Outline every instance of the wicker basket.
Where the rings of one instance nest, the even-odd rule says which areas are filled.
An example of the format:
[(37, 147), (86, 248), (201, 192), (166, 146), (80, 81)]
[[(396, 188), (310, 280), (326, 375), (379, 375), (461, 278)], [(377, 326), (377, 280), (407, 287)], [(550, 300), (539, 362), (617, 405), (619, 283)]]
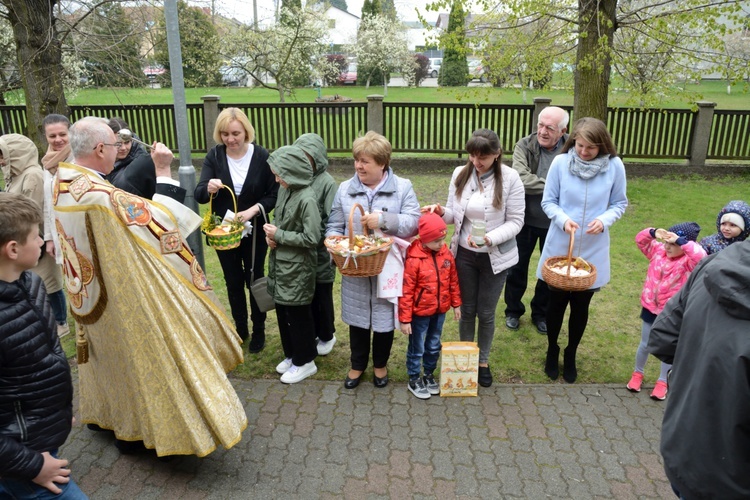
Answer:
[[(240, 245), (242, 234), (244, 227), (239, 228), (224, 234), (210, 234), (204, 231), (203, 232), (206, 237), (207, 244), (216, 250), (227, 250), (236, 248)], [(234, 205), (234, 211), (236, 215), (237, 205), (236, 198), (231, 188), (225, 185), (222, 187), (227, 189), (232, 197)], [(212, 213), (212, 201), (214, 197), (212, 193), (209, 203), (209, 213)]]
[[(568, 252), (568, 256), (556, 256), (546, 259), (542, 268), (542, 278), (549, 286), (566, 291), (583, 291), (589, 289), (593, 285), (596, 280), (597, 274), (595, 266), (590, 263), (591, 271), (587, 276), (570, 276), (570, 266), (573, 260), (572, 256), (574, 241), (574, 232), (571, 231)], [(561, 261), (567, 261), (568, 269), (567, 274), (559, 274), (552, 270), (553, 265)]]
[(353, 220), (355, 209), (359, 209), (362, 216), (366, 214), (361, 204), (355, 203), (351, 208), (348, 220), (348, 224), (349, 236), (330, 236), (324, 240), (325, 245), (333, 260), (342, 275), (352, 277), (367, 277), (376, 276), (381, 273), (383, 267), (393, 241), (389, 238), (381, 245), (365, 253), (357, 254), (351, 253), (347, 255), (342, 255), (339, 251), (335, 250), (337, 243), (343, 239), (348, 238), (350, 249), (354, 244), (354, 235)]

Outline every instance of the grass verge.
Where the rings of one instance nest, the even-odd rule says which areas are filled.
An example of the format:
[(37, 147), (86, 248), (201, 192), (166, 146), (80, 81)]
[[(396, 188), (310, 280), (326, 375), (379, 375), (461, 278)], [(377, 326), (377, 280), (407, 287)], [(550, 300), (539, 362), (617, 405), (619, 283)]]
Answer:
[[(684, 221), (696, 221), (701, 227), (701, 237), (716, 233), (716, 214), (730, 199), (744, 199), (750, 190), (750, 179), (745, 176), (706, 180), (699, 178), (637, 178), (629, 181), (628, 192), (630, 204), (623, 218), (611, 228), (612, 281), (592, 299), (589, 323), (579, 350), (579, 381), (583, 383), (626, 383), (633, 368), (635, 352), (640, 339), (640, 295), (648, 264), (647, 260), (636, 247), (634, 240), (636, 233), (646, 227), (660, 226), (665, 227)], [(504, 327), (504, 302), (501, 297), (496, 314), (496, 328), (490, 362), (496, 381), (518, 383), (540, 383), (549, 382), (542, 370), (546, 351), (546, 337), (537, 333), (527, 314), (522, 318), (520, 330), (513, 332)], [(279, 378), (273, 367), (283, 358), (275, 314), (270, 312), (267, 321), (267, 342), (265, 350), (259, 354), (246, 354), (244, 363), (235, 370), (234, 375), (243, 378)], [(318, 372), (313, 378), (324, 380), (343, 380), (349, 366), (348, 327), (338, 319), (336, 324), (338, 341), (331, 355), (317, 358)], [(421, 204), (436, 202), (445, 203), (451, 174), (420, 174), (407, 172), (400, 174), (411, 179)], [(390, 378), (397, 382), (406, 382), (405, 357), (407, 338), (397, 330), (389, 367)], [(228, 308), (225, 285), (215, 251), (206, 247), (206, 272), (221, 302)], [(458, 341), (458, 323), (448, 316), (443, 333), (443, 341)], [(647, 364), (646, 385), (653, 384), (658, 375), (658, 362), (652, 357)], [(74, 339), (72, 335), (62, 340), (68, 356), (75, 354)], [(340, 276), (334, 286), (335, 308), (340, 311)], [(566, 321), (560, 340), (562, 348), (567, 342)], [(532, 281), (538, 258), (537, 252), (530, 267)], [(335, 179), (340, 182), (349, 176), (338, 172)], [(528, 306), (530, 298), (528, 292), (523, 302)], [(371, 367), (366, 375), (367, 381), (372, 378)]]

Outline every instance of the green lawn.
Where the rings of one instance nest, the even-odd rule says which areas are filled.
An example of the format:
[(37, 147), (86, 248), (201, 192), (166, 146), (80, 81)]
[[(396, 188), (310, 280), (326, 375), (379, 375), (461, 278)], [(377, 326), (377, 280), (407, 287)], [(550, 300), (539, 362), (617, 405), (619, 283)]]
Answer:
[[(590, 320), (579, 351), (579, 381), (583, 383), (626, 383), (633, 368), (635, 351), (640, 339), (639, 299), (648, 263), (636, 246), (634, 240), (636, 233), (645, 227), (658, 226), (666, 227), (682, 221), (697, 221), (702, 228), (701, 236), (716, 233), (715, 219), (718, 212), (728, 200), (746, 198), (750, 188), (750, 175), (710, 180), (696, 178), (630, 179), (628, 189), (630, 204), (623, 218), (612, 227), (612, 281), (592, 301)], [(522, 318), (521, 329), (514, 333), (504, 327), (504, 303), (501, 298), (496, 314), (496, 331), (490, 362), (495, 378), (501, 382), (532, 383), (549, 382), (542, 370), (546, 349), (546, 338), (536, 332), (527, 315)], [(275, 313), (271, 312), (267, 322), (267, 347), (261, 354), (246, 355), (245, 362), (234, 373), (240, 377), (276, 379), (274, 367), (283, 357), (278, 336)], [(319, 370), (314, 378), (322, 380), (343, 380), (349, 365), (348, 328), (339, 320), (336, 325), (338, 342), (331, 355), (316, 360)], [(445, 203), (450, 174), (426, 174), (400, 172), (413, 182), (421, 204), (436, 202)], [(398, 331), (389, 368), (392, 380), (400, 382), (406, 381), (405, 360), (406, 338)], [(228, 309), (223, 279), (214, 249), (205, 248), (207, 273), (220, 299)], [(443, 340), (458, 340), (457, 324), (450, 316), (445, 322)], [(658, 364), (653, 357), (647, 365), (646, 386), (652, 385), (657, 376)], [(73, 335), (64, 340), (64, 348), (71, 357), (75, 351)], [(340, 291), (338, 280), (334, 289), (337, 311)], [(563, 348), (567, 340), (564, 326), (560, 341)], [(336, 181), (344, 180), (349, 175), (339, 174)]]
[[(464, 102), (517, 104), (532, 103), (534, 97), (550, 97), (555, 105), (573, 105), (572, 89), (544, 90), (499, 89), (487, 87), (441, 88), (427, 87), (417, 88), (389, 87), (386, 100), (392, 102)], [(173, 102), (171, 89), (140, 88), (136, 89), (113, 88), (109, 89), (82, 89), (74, 96), (68, 96), (68, 103), (72, 105), (124, 103), (122, 104), (169, 104)], [(699, 84), (689, 84), (684, 87), (694, 94), (695, 99), (683, 100), (666, 98), (660, 107), (669, 108), (690, 108), (696, 99), (717, 102), (720, 109), (748, 109), (748, 86), (742, 84), (733, 86), (731, 95), (726, 93), (727, 82), (717, 81), (704, 81)], [(211, 88), (185, 89), (187, 103), (201, 103), (201, 97), (207, 95), (220, 95), (222, 103), (278, 103), (278, 93), (272, 90), (257, 88), (215, 87)], [(349, 97), (354, 101), (365, 101), (368, 95), (384, 93), (382, 87), (347, 86), (343, 87), (327, 87), (320, 90), (323, 96), (338, 94)], [(313, 102), (318, 94), (315, 88), (299, 88), (287, 102)], [(609, 106), (624, 106), (625, 94), (614, 89), (610, 93)], [(21, 102), (19, 95), (8, 94), (8, 104), (17, 104)]]

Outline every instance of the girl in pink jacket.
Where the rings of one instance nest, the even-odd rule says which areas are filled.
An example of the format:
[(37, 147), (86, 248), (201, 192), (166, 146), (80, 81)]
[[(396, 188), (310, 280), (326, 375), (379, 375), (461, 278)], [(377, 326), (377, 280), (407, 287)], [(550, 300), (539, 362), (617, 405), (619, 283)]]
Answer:
[[(644, 370), (648, 355), (647, 346), (650, 332), (653, 322), (671, 297), (675, 295), (687, 280), (690, 273), (707, 253), (696, 241), (701, 226), (694, 222), (686, 222), (672, 226), (668, 231), (663, 229), (646, 228), (637, 234), (636, 242), (640, 250), (650, 261), (641, 297), (642, 310), (641, 315), (643, 322), (641, 340), (636, 352), (635, 369), (626, 388), (633, 392), (640, 392), (643, 379)], [(664, 400), (668, 391), (667, 373), (672, 366), (662, 362), (660, 375), (650, 396), (657, 400)]]

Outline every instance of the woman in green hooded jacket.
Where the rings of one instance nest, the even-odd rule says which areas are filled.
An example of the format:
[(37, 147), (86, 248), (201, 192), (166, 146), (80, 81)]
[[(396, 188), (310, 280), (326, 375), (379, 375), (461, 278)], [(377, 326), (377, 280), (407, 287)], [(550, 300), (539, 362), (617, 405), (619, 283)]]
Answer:
[(314, 360), (317, 354), (314, 325), (311, 305), (315, 291), (317, 255), (316, 249), (321, 237), (321, 220), (315, 193), (311, 186), (312, 170), (304, 151), (296, 146), (283, 146), (269, 156), (268, 163), (280, 187), (273, 222), (262, 226), (270, 249), (268, 291), (274, 297), (282, 346), (285, 358), (276, 368), (283, 383), (296, 383), (316, 373), (317, 369)]

